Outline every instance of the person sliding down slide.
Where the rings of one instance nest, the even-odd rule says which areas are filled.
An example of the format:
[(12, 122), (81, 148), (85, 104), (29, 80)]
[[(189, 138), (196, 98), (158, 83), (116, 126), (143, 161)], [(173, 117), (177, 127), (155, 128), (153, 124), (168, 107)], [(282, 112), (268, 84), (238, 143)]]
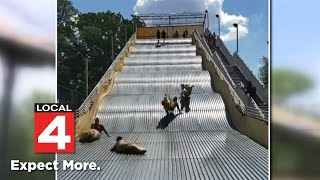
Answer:
[(91, 130), (88, 130), (84, 132), (83, 132), (79, 135), (78, 139), (80, 143), (90, 143), (96, 140), (100, 139), (101, 135), (101, 134), (98, 130), (94, 129), (89, 129)]
[(195, 85), (190, 86), (190, 85), (181, 84), (181, 93), (180, 100), (181, 108), (181, 112), (185, 107), (185, 112), (189, 112), (190, 110), (190, 96), (192, 92), (192, 90), (194, 86)]
[(136, 154), (141, 155), (146, 153), (147, 151), (146, 149), (135, 144), (133, 144), (125, 142), (121, 136), (118, 136), (117, 139), (116, 145), (110, 150), (113, 152), (115, 152), (121, 154)]
[(190, 85), (181, 84), (181, 98), (184, 97), (189, 97), (191, 95), (193, 87), (195, 86), (193, 85), (190, 86)]
[(84, 143), (90, 143), (96, 140), (100, 139), (101, 135), (102, 130), (103, 131), (108, 135), (106, 136), (110, 137), (105, 129), (103, 125), (99, 124), (99, 118), (96, 118), (95, 121), (95, 123), (91, 124), (91, 129), (81, 133), (78, 138), (79, 142)]
[(181, 115), (181, 111), (179, 105), (177, 101), (177, 97), (174, 97), (172, 100), (166, 93), (165, 96), (161, 103), (163, 107), (164, 108), (167, 115), (169, 115), (169, 113), (173, 113), (176, 107), (177, 107), (178, 110)]

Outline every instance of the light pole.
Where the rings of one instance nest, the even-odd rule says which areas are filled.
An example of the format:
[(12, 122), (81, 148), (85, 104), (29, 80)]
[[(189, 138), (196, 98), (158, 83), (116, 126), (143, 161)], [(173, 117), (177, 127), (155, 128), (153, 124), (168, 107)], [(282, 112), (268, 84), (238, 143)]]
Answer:
[(114, 61), (114, 49), (113, 36), (113, 31), (111, 34), (111, 45), (112, 55), (111, 59), (112, 57), (112, 61)]
[(124, 24), (125, 30), (125, 42), (127, 42), (127, 24)]
[(209, 30), (209, 17), (208, 10), (205, 11), (207, 18), (207, 27)]
[(133, 28), (132, 26), (133, 30), (134, 32), (135, 26), (134, 15), (131, 14), (133, 26)]
[(220, 36), (220, 18), (218, 14), (216, 14), (216, 18), (218, 19), (218, 26), (219, 38)]
[(233, 25), (237, 30), (237, 51), (236, 51), (238, 55), (238, 25), (239, 24), (235, 23)]
[[(85, 78), (86, 86), (86, 98), (88, 95), (88, 65), (89, 57), (87, 53), (85, 57), (81, 52), (79, 52), (81, 57), (84, 59), (85, 63), (85, 76), (86, 80)], [(83, 43), (86, 50), (88, 49), (87, 47), (87, 43)]]
[(86, 97), (88, 97), (88, 58), (85, 58), (85, 65), (86, 79)]
[(134, 25), (133, 29), (134, 27), (135, 32), (137, 32), (137, 25), (138, 27), (137, 21), (137, 17), (135, 15), (131, 15), (132, 19), (133, 18)]

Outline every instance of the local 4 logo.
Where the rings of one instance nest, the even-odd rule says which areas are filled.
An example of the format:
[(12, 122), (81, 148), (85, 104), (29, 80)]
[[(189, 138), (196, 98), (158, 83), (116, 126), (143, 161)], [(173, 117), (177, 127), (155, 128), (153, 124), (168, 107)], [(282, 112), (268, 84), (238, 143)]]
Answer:
[(34, 118), (34, 152), (39, 153), (74, 153), (74, 112), (70, 109), (68, 105), (63, 104), (49, 103), (35, 103)]

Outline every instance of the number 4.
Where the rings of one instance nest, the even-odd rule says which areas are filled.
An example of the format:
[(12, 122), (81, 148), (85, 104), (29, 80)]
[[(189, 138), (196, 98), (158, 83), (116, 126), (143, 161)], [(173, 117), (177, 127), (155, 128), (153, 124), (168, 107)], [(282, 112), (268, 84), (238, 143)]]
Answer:
[[(58, 148), (59, 150), (63, 150), (65, 149), (66, 143), (70, 143), (71, 141), (71, 136), (66, 136), (65, 129), (65, 123), (66, 121), (65, 116), (56, 116), (55, 118), (47, 127), (38, 137), (38, 143), (56, 143), (58, 144)], [(58, 127), (57, 131), (58, 131), (57, 135), (52, 135), (50, 134), (54, 131), (56, 127)]]

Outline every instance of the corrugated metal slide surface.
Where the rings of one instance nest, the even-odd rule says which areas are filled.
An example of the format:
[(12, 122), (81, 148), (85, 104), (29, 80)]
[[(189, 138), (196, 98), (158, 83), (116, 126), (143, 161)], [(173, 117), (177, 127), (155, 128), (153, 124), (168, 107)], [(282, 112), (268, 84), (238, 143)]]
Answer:
[[(158, 48), (148, 40), (138, 40), (130, 56), (126, 61), (124, 69), (116, 78), (111, 94), (106, 97), (99, 108), (97, 115), (111, 136), (109, 139), (104, 133), (99, 141), (88, 144), (76, 144), (76, 154), (59, 154), (58, 160), (72, 160), (82, 162), (96, 162), (101, 169), (97, 171), (58, 171), (58, 179), (135, 179), (139, 180), (146, 179), (151, 180), (184, 179), (268, 179), (268, 150), (230, 127), (226, 116), (225, 105), (220, 95), (212, 90), (210, 76), (208, 72), (202, 70), (200, 56), (196, 56), (196, 47), (191, 44), (191, 39), (168, 39), (166, 45)], [(166, 93), (171, 96), (180, 96), (180, 84), (190, 84), (195, 85), (190, 103), (190, 112), (164, 119), (165, 113), (160, 102)], [(110, 151), (114, 144), (117, 136), (122, 136), (125, 141), (143, 146), (148, 150), (144, 156), (132, 155), (119, 155)]]

